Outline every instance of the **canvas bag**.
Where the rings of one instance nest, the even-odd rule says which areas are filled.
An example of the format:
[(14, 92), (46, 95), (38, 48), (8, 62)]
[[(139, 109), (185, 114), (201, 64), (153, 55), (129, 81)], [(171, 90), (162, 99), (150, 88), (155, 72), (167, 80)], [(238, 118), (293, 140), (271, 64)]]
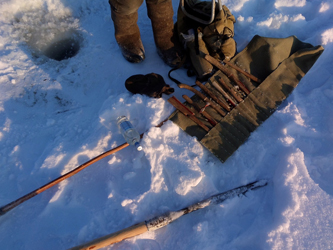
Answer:
[[(177, 22), (176, 26), (180, 42), (184, 45), (186, 52), (189, 56), (190, 60), (198, 78), (201, 79), (213, 72), (213, 66), (202, 57), (202, 53), (209, 54), (221, 60), (225, 59), (229, 61), (236, 53), (236, 44), (233, 38), (234, 36), (234, 24), (236, 20), (227, 7), (223, 5), (221, 11), (216, 7), (214, 20), (209, 26), (195, 21), (184, 14), (181, 8), (178, 8), (177, 18)], [(205, 1), (194, 4), (191, 8), (196, 9), (204, 14), (210, 15), (212, 2)]]

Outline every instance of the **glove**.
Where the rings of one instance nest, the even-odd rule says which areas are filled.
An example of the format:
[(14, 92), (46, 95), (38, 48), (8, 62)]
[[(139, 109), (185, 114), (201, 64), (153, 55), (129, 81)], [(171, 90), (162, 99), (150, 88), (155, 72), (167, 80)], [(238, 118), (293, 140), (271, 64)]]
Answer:
[(137, 74), (139, 75), (134, 75), (128, 78), (125, 82), (125, 86), (127, 90), (134, 94), (141, 94), (149, 96), (149, 97), (158, 98), (162, 97), (163, 93), (168, 95), (174, 92), (174, 89), (167, 85), (161, 75), (155, 73), (151, 73), (146, 75)]

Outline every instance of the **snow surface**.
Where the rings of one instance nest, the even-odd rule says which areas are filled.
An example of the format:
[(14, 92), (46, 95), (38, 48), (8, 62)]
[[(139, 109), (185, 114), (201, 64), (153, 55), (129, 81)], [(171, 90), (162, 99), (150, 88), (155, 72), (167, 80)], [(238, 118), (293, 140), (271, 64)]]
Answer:
[[(246, 142), (223, 164), (191, 137), (186, 134), (170, 121), (160, 128), (153, 127), (168, 117), (174, 109), (167, 101), (168, 95), (158, 100), (131, 94), (125, 89), (124, 82), (131, 75), (155, 72), (162, 75), (166, 81), (176, 89), (175, 96), (182, 100), (181, 94), (191, 95), (187, 90), (179, 89), (167, 77), (168, 68), (156, 54), (150, 22), (144, 3), (139, 10), (139, 24), (147, 58), (142, 64), (130, 64), (122, 56), (113, 36), (114, 31), (107, 0), (68, 0), (1, 0), (0, 8), (0, 207), (34, 190), (96, 156), (125, 142), (116, 127), (114, 120), (118, 114), (127, 115), (140, 132), (146, 132), (142, 142), (144, 149), (141, 153), (133, 147), (128, 147), (94, 164), (67, 180), (27, 201), (0, 217), (0, 235), (1, 249), (12, 250), (66, 249), (119, 230), (169, 211), (175, 211), (213, 195), (258, 179), (269, 179), (269, 186), (249, 193), (246, 197), (238, 198), (186, 215), (164, 228), (116, 244), (106, 249), (245, 249), (333, 249), (333, 151), (333, 56), (333, 0), (222, 0), (237, 18), (235, 29), (238, 51), (242, 50), (255, 35), (271, 37), (284, 37), (295, 35), (304, 42), (324, 46), (325, 51), (291, 95), (267, 121), (256, 130)], [(68, 33), (75, 35), (81, 46), (77, 56), (59, 62), (40, 55), (47, 45)], [(188, 77), (183, 69), (172, 74), (183, 83), (194, 84), (194, 79)], [(173, 0), (174, 10), (179, 1)]]

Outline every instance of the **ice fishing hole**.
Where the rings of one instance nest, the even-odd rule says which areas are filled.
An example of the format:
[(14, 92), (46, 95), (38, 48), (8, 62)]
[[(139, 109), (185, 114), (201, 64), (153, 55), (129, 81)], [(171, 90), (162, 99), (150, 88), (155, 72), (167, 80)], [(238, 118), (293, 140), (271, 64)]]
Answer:
[(58, 34), (58, 36), (54, 39), (42, 50), (42, 54), (43, 54), (47, 57), (55, 60), (60, 61), (74, 57), (79, 51), (80, 49), (81, 43), (81, 39), (80, 35), (76, 32), (65, 32), (67, 33)]

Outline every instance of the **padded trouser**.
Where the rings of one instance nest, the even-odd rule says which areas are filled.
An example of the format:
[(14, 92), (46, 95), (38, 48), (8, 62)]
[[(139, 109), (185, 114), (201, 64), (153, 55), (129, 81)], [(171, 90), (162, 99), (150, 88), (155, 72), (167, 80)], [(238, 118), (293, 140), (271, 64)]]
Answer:
[[(112, 10), (122, 15), (129, 15), (137, 11), (142, 4), (143, 2), (143, 0), (109, 0), (109, 4), (110, 4)], [(157, 4), (169, 1), (171, 0), (146, 0), (146, 4)]]

